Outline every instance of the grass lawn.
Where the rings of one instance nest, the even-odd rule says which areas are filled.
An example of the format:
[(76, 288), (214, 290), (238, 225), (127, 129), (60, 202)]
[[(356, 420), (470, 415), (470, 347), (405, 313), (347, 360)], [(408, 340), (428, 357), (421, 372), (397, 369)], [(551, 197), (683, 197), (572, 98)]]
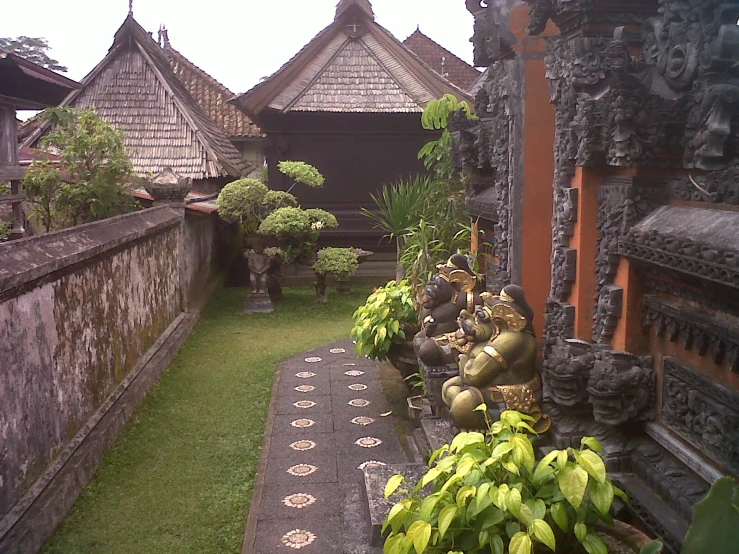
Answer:
[(96, 474), (43, 550), (46, 554), (101, 553), (107, 554), (238, 553), (241, 549), (244, 529), (256, 472), (274, 372), (280, 359), (347, 337), (351, 328), (351, 314), (366, 298), (372, 287), (356, 287), (353, 296), (345, 297), (329, 290), (329, 305), (317, 304), (312, 287), (288, 288), (275, 314), (240, 315), (245, 289), (221, 289), (202, 313), (199, 324), (102, 462)]

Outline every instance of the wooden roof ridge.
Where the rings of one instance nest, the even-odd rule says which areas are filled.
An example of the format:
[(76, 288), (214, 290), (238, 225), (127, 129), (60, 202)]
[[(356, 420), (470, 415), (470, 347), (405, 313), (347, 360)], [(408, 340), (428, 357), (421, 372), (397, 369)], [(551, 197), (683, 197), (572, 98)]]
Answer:
[[(229, 101), (237, 95), (223, 84), (191, 61), (166, 41), (162, 49), (169, 60), (175, 74), (185, 87), (193, 98), (201, 107), (221, 128), (228, 137), (263, 137), (262, 131), (245, 114)], [(211, 102), (212, 98), (205, 98), (206, 94), (223, 96), (223, 101), (216, 106)], [(188, 80), (183, 72), (182, 67), (194, 75), (197, 81)]]
[[(160, 83), (169, 94), (178, 110), (192, 130), (206, 153), (219, 167), (218, 171), (223, 176), (239, 177), (250, 167), (221, 130), (210, 118), (193, 98), (175, 74), (168, 59), (153, 38), (134, 19), (130, 13), (124, 22), (114, 35), (114, 41), (106, 56), (90, 73), (81, 80), (82, 87), (67, 96), (60, 106), (70, 106), (107, 66), (124, 50), (136, 48), (144, 58)], [(31, 146), (49, 129), (49, 122), (44, 122), (23, 142), (23, 146)]]
[(418, 28), (402, 42), (402, 43), (435, 71), (441, 75), (441, 61), (444, 57), (448, 66), (444, 68), (447, 75), (442, 76), (464, 90), (469, 91), (480, 76), (481, 72), (471, 65), (432, 39)]
[[(381, 64), (396, 83), (413, 98), (428, 96), (419, 106), (423, 108), (428, 101), (450, 93), (461, 99), (473, 100), (468, 93), (440, 75), (388, 31), (376, 22), (369, 3), (361, 0), (342, 0), (337, 8), (337, 18), (319, 33), (294, 56), (272, 75), (249, 90), (232, 100), (255, 121), (259, 122), (259, 114), (268, 107), (287, 111), (294, 100), (314, 84), (317, 77), (342, 49), (345, 42), (352, 40), (362, 41), (374, 59), (378, 59), (377, 51), (369, 45), (368, 37), (372, 37), (394, 60), (392, 69), (385, 61)], [(352, 37), (337, 47), (338, 37), (347, 35), (345, 26), (351, 16), (351, 23), (360, 23), (364, 28), (366, 34)], [(287, 89), (300, 78), (302, 88), (300, 93), (290, 94), (289, 101), (285, 98)], [(408, 85), (411, 80), (427, 92), (421, 96)], [(329, 55), (321, 56), (327, 48), (337, 48)], [(322, 57), (322, 67), (315, 68), (316, 60)], [(271, 105), (279, 96), (280, 100), (278, 109)], [(369, 7), (369, 12), (361, 6)]]

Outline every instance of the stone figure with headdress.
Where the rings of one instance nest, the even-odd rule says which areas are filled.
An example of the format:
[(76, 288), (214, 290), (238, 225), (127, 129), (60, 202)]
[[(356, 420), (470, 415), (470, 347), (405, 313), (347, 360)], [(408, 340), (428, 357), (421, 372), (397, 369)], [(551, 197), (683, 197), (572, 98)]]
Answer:
[(459, 361), (460, 375), (445, 382), (442, 389), (442, 397), (449, 410), (452, 421), (460, 429), (485, 429), (485, 420), (483, 414), (474, 408), (486, 403), (488, 415), (495, 421), (503, 410), (514, 410), (534, 416), (536, 422), (533, 427), (540, 432), (546, 431), (551, 423), (550, 419), (542, 410), (542, 382), (536, 367), (537, 351), (532, 323), (533, 313), (525, 298), (523, 289), (516, 285), (507, 285), (497, 297), (489, 293), (482, 293), (483, 305), (472, 311), (462, 310), (453, 348), (460, 352)]
[(438, 366), (455, 362), (456, 357), (449, 342), (454, 340), (454, 336), (457, 329), (457, 319), (463, 309), (474, 313), (475, 307), (482, 304), (481, 296), (477, 290), (479, 282), (477, 276), (470, 268), (466, 256), (456, 253), (444, 264), (438, 266), (438, 271), (424, 289), (421, 304), (422, 332), (423, 340), (417, 350), (418, 358), (428, 366)]

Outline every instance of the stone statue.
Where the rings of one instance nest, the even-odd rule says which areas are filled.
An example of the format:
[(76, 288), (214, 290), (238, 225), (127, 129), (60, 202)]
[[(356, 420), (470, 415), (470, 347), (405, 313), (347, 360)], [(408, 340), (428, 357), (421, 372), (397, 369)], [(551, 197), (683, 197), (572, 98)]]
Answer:
[(518, 285), (507, 285), (497, 297), (487, 293), (482, 294), (484, 305), (476, 310), (474, 314), (464, 310), (460, 315), (455, 347), (461, 354), (459, 358), (460, 376), (448, 380), (442, 387), (442, 397), (449, 410), (452, 421), (459, 429), (484, 429), (485, 425), (483, 414), (474, 410), (478, 405), (486, 403), (489, 416), (496, 420), (503, 410), (514, 410), (531, 415), (537, 420), (533, 427), (539, 432), (547, 431), (552, 421), (541, 409), (542, 391), (541, 379), (536, 368), (536, 344), (532, 325), (533, 313), (525, 298), (523, 290)]
[(252, 289), (252, 294), (268, 294), (268, 274), (270, 267), (271, 257), (264, 253), (264, 246), (260, 241), (253, 246), (255, 247), (246, 254), (248, 263), (250, 284)]
[(479, 281), (469, 267), (466, 257), (460, 254), (454, 254), (445, 264), (438, 267), (438, 272), (424, 289), (421, 314), (424, 340), (420, 343), (417, 354), (420, 360), (428, 366), (439, 366), (454, 362), (456, 357), (452, 352), (450, 341), (458, 328), (457, 319), (463, 309), (473, 313), (476, 306), (482, 304), (480, 294), (474, 291)]

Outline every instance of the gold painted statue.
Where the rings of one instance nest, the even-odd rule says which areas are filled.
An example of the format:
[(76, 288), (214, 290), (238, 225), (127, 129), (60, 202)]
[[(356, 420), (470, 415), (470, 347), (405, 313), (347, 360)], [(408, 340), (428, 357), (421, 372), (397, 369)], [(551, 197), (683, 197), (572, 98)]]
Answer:
[(459, 328), (455, 335), (454, 348), (461, 353), (459, 357), (460, 376), (445, 381), (442, 390), (442, 397), (449, 410), (452, 421), (460, 429), (485, 429), (485, 421), (481, 412), (474, 410), (479, 405), (485, 403), (492, 419), (496, 421), (503, 410), (514, 410), (531, 415), (537, 420), (533, 427), (539, 432), (545, 432), (551, 424), (550, 418), (542, 410), (542, 388), (541, 379), (536, 367), (536, 343), (532, 324), (533, 312), (526, 301), (523, 290), (518, 285), (507, 285), (497, 297), (489, 293), (481, 294), (484, 304), (473, 313), (463, 310), (458, 320)]

